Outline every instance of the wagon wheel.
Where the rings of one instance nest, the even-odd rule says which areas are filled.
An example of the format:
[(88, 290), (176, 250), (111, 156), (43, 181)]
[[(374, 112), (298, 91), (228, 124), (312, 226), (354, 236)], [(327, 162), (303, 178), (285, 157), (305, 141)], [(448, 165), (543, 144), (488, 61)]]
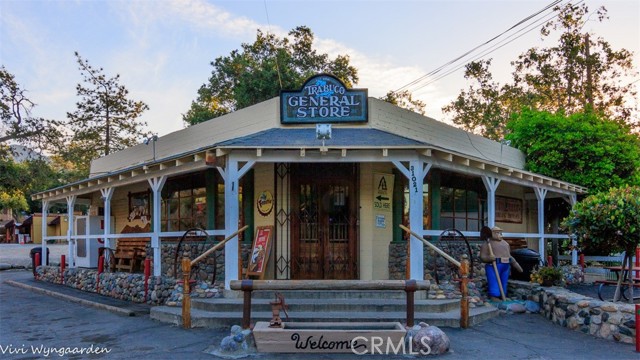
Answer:
[[(610, 286), (604, 283), (601, 283), (598, 288), (598, 296), (600, 300), (604, 301), (615, 302), (614, 298), (616, 286)], [(620, 301), (624, 298), (625, 302), (629, 300), (626, 294), (628, 287), (623, 283), (620, 290), (620, 298), (617, 300)]]
[[(197, 235), (204, 234), (205, 238), (203, 249), (203, 254), (209, 248), (208, 243), (210, 239), (213, 244), (214, 239), (204, 229), (200, 228), (190, 228), (183, 234), (176, 247), (176, 251), (174, 257), (174, 261), (173, 274), (175, 278), (179, 281), (177, 275), (179, 256), (182, 252), (183, 243), (189, 234), (193, 233)], [(215, 280), (217, 275), (217, 258), (220, 254), (213, 254), (213, 273), (211, 285), (215, 284)], [(191, 272), (189, 277), (190, 279), (194, 277), (193, 275), (199, 270), (199, 264), (195, 264), (191, 269)], [(195, 258), (201, 254), (196, 254)], [(196, 280), (190, 280), (191, 282)]]
[[(467, 249), (467, 256), (469, 256), (469, 279), (473, 279), (473, 255), (471, 251), (471, 246), (465, 235), (457, 229), (452, 228), (443, 230), (438, 238), (438, 243), (442, 249), (442, 241), (455, 241), (461, 238), (465, 242)], [(436, 282), (436, 284), (440, 284), (440, 280), (438, 276), (438, 271), (437, 266), (434, 266), (433, 272)], [(457, 274), (459, 269), (454, 265), (447, 261), (447, 268), (450, 269)], [(443, 237), (447, 239), (443, 240)]]
[(98, 248), (98, 252), (99, 256), (105, 256), (104, 272), (115, 272), (115, 253), (113, 249), (109, 248), (103, 246)]

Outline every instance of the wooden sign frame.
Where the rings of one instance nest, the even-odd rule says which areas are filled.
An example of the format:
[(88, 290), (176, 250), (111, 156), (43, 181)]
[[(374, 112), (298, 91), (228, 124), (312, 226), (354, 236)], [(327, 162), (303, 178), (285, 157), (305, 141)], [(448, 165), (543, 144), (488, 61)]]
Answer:
[(255, 238), (254, 238), (249, 256), (246, 275), (249, 276), (256, 276), (260, 279), (264, 278), (267, 265), (271, 250), (274, 228), (274, 227), (270, 225), (268, 226), (257, 226)]

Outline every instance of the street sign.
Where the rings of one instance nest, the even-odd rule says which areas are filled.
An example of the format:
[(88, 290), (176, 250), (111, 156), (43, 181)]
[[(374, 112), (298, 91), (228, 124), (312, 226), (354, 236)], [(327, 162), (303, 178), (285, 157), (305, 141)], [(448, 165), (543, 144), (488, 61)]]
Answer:
[(378, 211), (391, 212), (392, 210), (393, 193), (394, 181), (394, 175), (392, 174), (374, 173), (373, 193), (373, 197), (374, 211)]

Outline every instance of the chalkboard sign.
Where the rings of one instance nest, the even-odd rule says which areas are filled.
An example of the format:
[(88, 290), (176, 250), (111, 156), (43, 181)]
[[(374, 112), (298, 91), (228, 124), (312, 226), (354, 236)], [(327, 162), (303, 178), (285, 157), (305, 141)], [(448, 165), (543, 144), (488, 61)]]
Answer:
[(273, 226), (259, 226), (257, 229), (255, 238), (253, 242), (248, 262), (247, 272), (247, 276), (257, 276), (261, 279), (263, 279), (270, 252), (272, 240)]

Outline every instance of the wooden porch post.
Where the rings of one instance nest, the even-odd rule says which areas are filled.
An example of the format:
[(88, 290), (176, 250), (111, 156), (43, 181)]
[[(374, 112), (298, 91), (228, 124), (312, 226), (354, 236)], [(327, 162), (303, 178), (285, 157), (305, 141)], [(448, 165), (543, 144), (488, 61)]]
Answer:
[[(45, 239), (47, 236), (47, 223), (49, 203), (47, 200), (42, 200), (42, 222), (41, 226), (42, 232), (41, 243), (42, 265), (48, 265), (47, 258), (46, 253), (47, 255), (47, 243)], [(33, 241), (33, 236), (32, 239)]]
[(68, 219), (68, 229), (67, 233), (68, 249), (68, 268), (70, 269), (76, 267), (75, 262), (75, 242), (78, 240), (72, 240), (71, 236), (75, 234), (74, 213), (74, 208), (76, 199), (76, 195), (66, 196), (67, 203)]
[(539, 253), (540, 257), (543, 262), (545, 261), (545, 249), (544, 226), (544, 200), (547, 193), (547, 189), (540, 188), (538, 187), (534, 187), (535, 194), (538, 202), (538, 223), (539, 245)]
[(161, 247), (159, 235), (161, 231), (161, 191), (166, 181), (166, 176), (159, 176), (161, 177), (147, 179), (153, 192), (153, 233), (151, 243), (153, 250), (153, 266), (154, 276), (157, 277), (161, 276)]

